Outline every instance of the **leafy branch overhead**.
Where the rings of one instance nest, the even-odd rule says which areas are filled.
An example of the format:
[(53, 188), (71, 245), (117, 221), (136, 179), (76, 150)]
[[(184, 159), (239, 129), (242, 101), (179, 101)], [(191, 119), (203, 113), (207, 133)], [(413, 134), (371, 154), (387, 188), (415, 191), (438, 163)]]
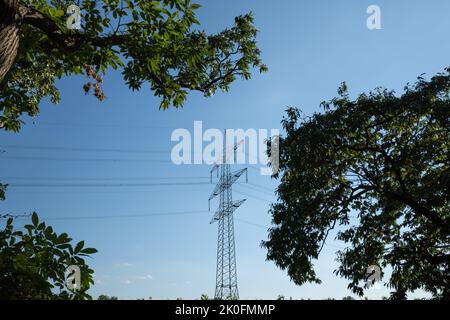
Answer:
[(165, 109), (172, 105), (176, 107), (182, 107), (190, 91), (198, 91), (209, 97), (218, 90), (226, 91), (237, 78), (250, 79), (253, 67), (265, 72), (268, 68), (262, 63), (256, 41), (257, 32), (251, 14), (236, 17), (234, 26), (211, 36), (198, 28), (195, 12), (200, 6), (187, 0), (165, 0), (161, 1), (137, 0), (107, 0), (103, 1), (85, 0), (80, 2), (81, 16), (81, 30), (69, 30), (66, 24), (68, 17), (66, 10), (71, 1), (55, 0), (50, 1), (38, 0), (0, 0), (0, 18), (2, 22), (0, 29), (0, 79), (1, 83), (0, 104), (0, 127), (9, 130), (20, 130), (20, 114), (36, 115), (39, 111), (39, 104), (44, 97), (49, 97), (54, 104), (61, 100), (55, 80), (64, 76), (85, 74), (94, 81), (86, 84), (84, 88), (87, 93), (94, 87), (94, 95), (102, 101), (105, 97), (101, 89), (103, 78), (109, 69), (120, 69), (127, 86), (133, 90), (139, 90), (146, 84), (161, 100), (160, 108)]

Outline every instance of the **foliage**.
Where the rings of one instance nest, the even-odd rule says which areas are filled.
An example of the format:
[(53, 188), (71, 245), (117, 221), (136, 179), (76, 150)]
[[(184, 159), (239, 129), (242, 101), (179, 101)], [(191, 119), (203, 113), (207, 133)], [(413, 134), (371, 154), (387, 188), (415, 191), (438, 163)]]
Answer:
[(102, 295), (99, 296), (97, 300), (118, 300), (118, 297), (114, 296), (110, 296), (102, 294)]
[(6, 186), (7, 185), (0, 184), (0, 201), (5, 200)]
[(85, 74), (89, 80), (83, 88), (87, 93), (94, 89), (94, 95), (100, 100), (106, 98), (100, 86), (108, 69), (120, 69), (127, 86), (133, 90), (139, 90), (146, 82), (161, 100), (160, 108), (165, 109), (172, 105), (180, 108), (185, 102), (188, 92), (196, 90), (209, 97), (218, 90), (227, 91), (236, 78), (250, 79), (253, 66), (264, 72), (268, 68), (260, 61), (260, 51), (256, 44), (257, 31), (254, 27), (252, 13), (236, 17), (234, 26), (211, 36), (198, 28), (195, 12), (200, 6), (187, 0), (165, 0), (157, 1), (127, 0), (81, 0), (81, 30), (69, 30), (66, 24), (68, 17), (66, 13), (67, 7), (73, 1), (53, 0), (21, 0), (20, 4), (23, 11), (20, 32), (20, 46), (17, 59), (0, 87), (0, 128), (16, 131), (20, 129), (20, 115), (24, 113), (34, 117), (38, 112), (41, 100), (47, 96), (54, 104), (60, 102), (60, 96), (55, 80), (65, 76)]
[(262, 243), (268, 250), (268, 258), (287, 271), (292, 280), (299, 285), (309, 282), (321, 282), (314, 270), (314, 264), (333, 229), (337, 239), (346, 243), (348, 248), (337, 252), (339, 267), (335, 272), (349, 280), (349, 289), (361, 296), (366, 288), (367, 268), (375, 264), (385, 270), (388, 266), (393, 270), (385, 284), (393, 290), (391, 298), (404, 300), (408, 293), (421, 288), (436, 298), (450, 298), (449, 285), (450, 175), (450, 98), (450, 68), (427, 81), (421, 76), (414, 85), (407, 85), (403, 94), (397, 97), (393, 91), (378, 89), (368, 94), (362, 94), (355, 100), (350, 99), (345, 83), (340, 89), (338, 97), (323, 104), (324, 112), (315, 114), (311, 117), (303, 117), (298, 109), (289, 108), (282, 123), (287, 135), (280, 140), (280, 172), (274, 177), (282, 180), (277, 190), (279, 201), (271, 206), (274, 226), (270, 231), (269, 240)]
[[(91, 299), (87, 292), (93, 282), (93, 272), (85, 262), (84, 258), (97, 252), (96, 248), (84, 248), (84, 240), (72, 247), (71, 239), (66, 233), (58, 234), (44, 222), (40, 222), (35, 212), (32, 216), (32, 223), (25, 226), (26, 231), (14, 230), (12, 217), (7, 220), (5, 228), (0, 231), (0, 299), (4, 300), (9, 299)], [(68, 267), (74, 265), (79, 266), (81, 274), (81, 283), (80, 290), (71, 290), (66, 283), (66, 271)]]

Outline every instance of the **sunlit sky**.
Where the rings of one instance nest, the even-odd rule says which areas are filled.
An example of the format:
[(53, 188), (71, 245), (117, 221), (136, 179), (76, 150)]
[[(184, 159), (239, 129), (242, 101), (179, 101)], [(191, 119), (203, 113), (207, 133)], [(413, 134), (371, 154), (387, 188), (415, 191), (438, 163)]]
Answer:
[[(270, 72), (263, 74), (255, 72), (252, 81), (238, 81), (232, 85), (231, 91), (206, 98), (196, 93), (190, 94), (184, 109), (158, 111), (159, 101), (147, 87), (139, 92), (130, 92), (122, 81), (120, 73), (110, 72), (104, 80), (104, 89), (107, 99), (102, 103), (82, 92), (84, 77), (64, 79), (59, 82), (63, 100), (57, 107), (46, 102), (41, 105), (41, 113), (34, 119), (25, 118), (26, 124), (19, 134), (0, 132), (0, 149), (8, 151), (0, 156), (0, 180), (11, 184), (5, 201), (0, 203), (0, 212), (25, 213), (36, 211), (59, 232), (67, 232), (76, 240), (85, 240), (87, 245), (100, 251), (88, 261), (95, 271), (96, 283), (89, 293), (95, 297), (103, 293), (125, 299), (146, 298), (162, 299), (171, 298), (197, 299), (203, 294), (214, 296), (216, 259), (217, 225), (209, 225), (213, 213), (208, 213), (208, 198), (214, 185), (186, 185), (185, 182), (208, 182), (210, 167), (205, 165), (177, 166), (170, 163), (171, 133), (175, 128), (186, 128), (192, 131), (195, 120), (203, 121), (204, 128), (243, 128), (266, 129), (279, 128), (286, 106), (299, 106), (307, 115), (320, 110), (320, 101), (331, 99), (342, 81), (346, 81), (353, 96), (380, 86), (401, 91), (407, 82), (413, 82), (422, 72), (431, 75), (442, 71), (449, 65), (450, 43), (450, 2), (446, 0), (419, 1), (407, 0), (386, 1), (346, 0), (334, 1), (270, 0), (202, 0), (198, 16), (203, 28), (212, 33), (231, 25), (235, 16), (252, 11), (259, 31), (258, 43)], [(330, 240), (315, 265), (322, 284), (295, 286), (284, 272), (265, 260), (266, 251), (259, 245), (267, 236), (271, 220), (268, 211), (277, 182), (259, 175), (258, 170), (249, 170), (250, 185), (236, 184), (234, 199), (247, 198), (247, 202), (236, 212), (236, 247), (239, 290), (242, 299), (287, 297), (320, 299), (329, 297), (340, 298), (351, 294), (347, 289), (347, 281), (336, 277), (332, 272), (336, 268), (335, 253), (343, 244)], [(382, 16), (382, 30), (370, 30), (366, 27), (367, 7), (372, 4), (380, 5)], [(388, 295), (389, 289), (374, 289), (367, 292), (369, 299)]]

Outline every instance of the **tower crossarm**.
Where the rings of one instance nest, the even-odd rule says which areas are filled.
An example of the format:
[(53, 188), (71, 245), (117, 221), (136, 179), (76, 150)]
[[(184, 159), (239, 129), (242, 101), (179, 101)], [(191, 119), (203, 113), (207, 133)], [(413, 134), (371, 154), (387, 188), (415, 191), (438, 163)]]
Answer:
[(232, 204), (231, 208), (229, 207), (227, 207), (224, 211), (218, 210), (217, 210), (212, 219), (210, 223), (211, 224), (212, 224), (220, 220), (221, 217), (226, 213), (230, 214), (235, 212), (246, 200), (247, 199), (243, 199), (243, 200), (236, 201)]
[(247, 173), (247, 168), (239, 170), (233, 173), (227, 178), (228, 177), (222, 178), (220, 179), (215, 188), (209, 199), (210, 201), (221, 193), (227, 188), (231, 186), (233, 184), (245, 173)]

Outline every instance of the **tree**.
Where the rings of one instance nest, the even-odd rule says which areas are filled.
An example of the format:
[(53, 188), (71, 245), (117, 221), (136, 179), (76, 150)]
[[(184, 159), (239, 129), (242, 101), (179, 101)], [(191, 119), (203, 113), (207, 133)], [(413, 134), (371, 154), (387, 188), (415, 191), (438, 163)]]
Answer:
[(238, 76), (249, 80), (253, 66), (265, 72), (268, 68), (260, 61), (260, 51), (256, 44), (257, 31), (253, 25), (253, 18), (251, 14), (236, 17), (234, 26), (213, 35), (208, 35), (198, 28), (195, 12), (200, 6), (187, 0), (108, 0), (102, 1), (84, 0), (79, 4), (81, 26), (80, 30), (73, 29), (77, 14), (67, 14), (71, 0), (0, 0), (0, 128), (16, 131), (20, 129), (20, 116), (25, 113), (33, 117), (39, 112), (39, 103), (46, 96), (55, 104), (61, 100), (54, 80), (67, 76), (84, 74), (89, 78), (83, 90), (88, 94), (91, 90), (100, 101), (106, 98), (100, 86), (108, 69), (121, 69), (125, 83), (131, 90), (139, 90), (146, 82), (161, 100), (160, 108), (165, 109), (172, 105), (181, 108), (189, 91), (198, 91), (209, 97), (218, 90), (227, 91)]
[(0, 185), (0, 201), (5, 200), (5, 198), (6, 186), (1, 184)]
[(110, 296), (102, 294), (102, 295), (99, 296), (97, 300), (118, 300), (118, 297), (114, 296)]
[(270, 209), (274, 224), (269, 233), (269, 239), (262, 244), (268, 249), (267, 258), (287, 271), (292, 280), (299, 285), (309, 282), (321, 283), (314, 270), (314, 262), (319, 256), (331, 233), (336, 234), (336, 239), (346, 243), (347, 248), (336, 253), (340, 265), (335, 273), (349, 280), (349, 287), (355, 294), (362, 296), (366, 287), (368, 266), (392, 267), (392, 271), (386, 285), (393, 289), (392, 298), (406, 298), (408, 293), (420, 288), (437, 298), (450, 298), (450, 251), (449, 235), (450, 225), (450, 122), (450, 67), (427, 81), (421, 76), (414, 85), (408, 85), (399, 97), (394, 92), (380, 88), (351, 100), (344, 82), (337, 98), (322, 104), (324, 111), (305, 118), (297, 108), (289, 108), (282, 123), (287, 135), (280, 139), (280, 172), (274, 176), (282, 181), (277, 189), (279, 199)]
[[(96, 248), (84, 248), (84, 241), (79, 242), (73, 247), (71, 243), (72, 239), (65, 233), (59, 235), (43, 222), (39, 222), (38, 216), (35, 212), (32, 216), (32, 224), (25, 225), (26, 232), (14, 230), (12, 217), (7, 220), (5, 228), (0, 231), (0, 300), (33, 299), (91, 299), (87, 292), (93, 282), (93, 270), (85, 263), (84, 258), (97, 252)], [(78, 266), (80, 270), (80, 288), (72, 288), (67, 285), (69, 281), (67, 271), (69, 266)]]

